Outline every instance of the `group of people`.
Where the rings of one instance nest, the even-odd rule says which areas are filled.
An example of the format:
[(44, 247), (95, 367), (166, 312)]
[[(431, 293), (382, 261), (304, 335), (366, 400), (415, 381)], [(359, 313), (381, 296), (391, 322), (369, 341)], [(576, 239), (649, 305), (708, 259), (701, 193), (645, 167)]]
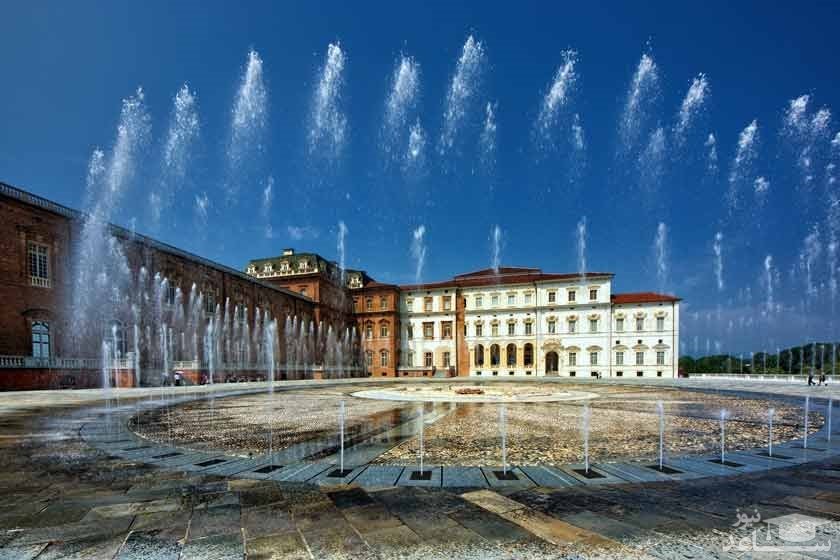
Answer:
[(824, 372), (820, 372), (818, 379), (818, 383), (814, 383), (814, 374), (812, 370), (808, 375), (808, 386), (818, 385), (817, 386), (827, 385), (827, 380), (826, 376)]

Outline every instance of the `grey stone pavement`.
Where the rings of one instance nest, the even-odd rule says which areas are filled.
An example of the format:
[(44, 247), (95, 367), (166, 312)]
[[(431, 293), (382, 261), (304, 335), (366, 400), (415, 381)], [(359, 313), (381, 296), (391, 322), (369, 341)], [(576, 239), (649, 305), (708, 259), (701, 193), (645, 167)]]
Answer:
[[(450, 558), (840, 558), (840, 457), (817, 449), (834, 449), (824, 435), (809, 439), (813, 454), (791, 446), (778, 448), (790, 458), (771, 470), (755, 455), (733, 453), (726, 457), (745, 466), (734, 473), (701, 459), (685, 459), (684, 472), (708, 471), (703, 478), (669, 476), (643, 477), (630, 466), (596, 465), (609, 477), (628, 481), (620, 484), (588, 484), (572, 468), (560, 472), (528, 467), (518, 473), (528, 484), (496, 484), (480, 489), (453, 485), (476, 474), (438, 469), (435, 485), (392, 486), (405, 472), (368, 473), (364, 488), (356, 482), (365, 472), (349, 482), (319, 478), (319, 472), (303, 478), (309, 483), (267, 472), (271, 479), (230, 478), (218, 464), (195, 470), (178, 469), (179, 456), (161, 457), (173, 468), (159, 468), (142, 460), (154, 448), (133, 450), (134, 456), (117, 456), (82, 439), (82, 428), (102, 419), (102, 393), (95, 391), (0, 393), (0, 560), (87, 559)], [(830, 396), (840, 400), (840, 387), (814, 388), (777, 382), (681, 380), (678, 385), (709, 390), (732, 390), (783, 394), (798, 398), (811, 394), (815, 403)], [(785, 541), (766, 529), (765, 520), (793, 513), (816, 519), (814, 545)], [(183, 394), (259, 390), (263, 384), (184, 389)], [(134, 389), (119, 392), (122, 405), (155, 398), (156, 390)], [(736, 523), (740, 515), (761, 523)], [(191, 457), (181, 463), (195, 469)]]

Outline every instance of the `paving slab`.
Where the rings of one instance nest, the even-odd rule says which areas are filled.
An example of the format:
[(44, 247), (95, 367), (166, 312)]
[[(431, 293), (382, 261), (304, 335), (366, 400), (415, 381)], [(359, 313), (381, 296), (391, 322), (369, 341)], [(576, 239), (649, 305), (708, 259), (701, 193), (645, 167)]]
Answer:
[(245, 557), (245, 551), (241, 532), (230, 534), (213, 536), (191, 540), (184, 546), (179, 560), (226, 560), (241, 559)]
[(349, 484), (366, 469), (366, 465), (355, 467), (345, 465), (345, 474), (342, 476), (331, 476), (334, 475), (340, 475), (340, 468), (338, 464), (333, 464), (328, 468), (308, 481), (308, 483), (320, 486), (336, 486)]
[(458, 488), (485, 488), (490, 485), (481, 469), (477, 467), (472, 467), (444, 466), (442, 469), (442, 486), (449, 488), (457, 487)]
[(562, 488), (581, 485), (580, 481), (568, 474), (556, 468), (547, 466), (525, 466), (520, 468), (524, 473), (538, 485), (549, 488)]
[(598, 463), (592, 463), (589, 467), (590, 472), (601, 475), (602, 476), (589, 478), (577, 471), (585, 471), (585, 464), (575, 464), (565, 465), (558, 468), (564, 473), (576, 479), (586, 486), (594, 486), (619, 483), (628, 481), (602, 469)]
[(290, 533), (275, 534), (262, 537), (252, 538), (249, 537), (247, 541), (247, 558), (257, 560), (312, 560), (309, 552), (299, 533), (295, 531)]
[(181, 545), (180, 543), (158, 538), (155, 532), (136, 531), (130, 534), (116, 556), (114, 560), (146, 560), (150, 559), (159, 560), (178, 560), (181, 553)]
[(370, 465), (354, 479), (354, 483), (364, 487), (370, 488), (395, 486), (405, 467), (394, 465)]
[(296, 465), (290, 465), (278, 471), (273, 475), (269, 477), (269, 480), (292, 482), (305, 482), (320, 474), (330, 468), (331, 464), (319, 463), (303, 463)]
[(510, 479), (503, 478), (503, 469), (500, 465), (499, 467), (481, 467), (481, 470), (491, 488), (528, 488), (534, 486), (534, 482), (522, 471), (517, 467), (508, 467), (507, 472)]
[(419, 473), (418, 467), (406, 467), (400, 476), (397, 482), (397, 486), (435, 487), (440, 487), (442, 482), (442, 470), (440, 466), (426, 465), (423, 472), (430, 473), (428, 480), (422, 479), (412, 479), (413, 473)]

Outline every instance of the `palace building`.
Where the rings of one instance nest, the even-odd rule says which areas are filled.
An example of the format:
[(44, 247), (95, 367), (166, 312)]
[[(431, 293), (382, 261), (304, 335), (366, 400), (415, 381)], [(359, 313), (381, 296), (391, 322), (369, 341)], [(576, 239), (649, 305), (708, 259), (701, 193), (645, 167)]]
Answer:
[[(316, 254), (284, 249), (278, 257), (251, 259), (242, 272), (113, 225), (108, 228), (136, 282), (150, 274), (162, 280), (151, 295), (159, 298), (154, 324), (136, 309), (145, 299), (108, 318), (106, 335), (110, 358), (125, 384), (155, 384), (171, 369), (185, 370), (187, 379), (197, 382), (203, 378), (230, 380), (246, 369), (251, 377), (265, 375), (265, 362), (278, 363), (277, 379), (310, 375), (368, 375), (376, 377), (526, 377), (530, 376), (677, 377), (680, 298), (656, 293), (613, 293), (613, 273), (589, 272), (582, 274), (546, 273), (537, 268), (504, 267), (460, 274), (446, 281), (414, 285), (379, 283), (364, 271), (346, 269)], [(88, 344), (79, 343), (77, 318), (71, 305), (74, 246), (80, 241), (84, 214), (0, 182), (0, 295), (4, 303), (0, 316), (0, 390), (100, 386), (103, 367), (102, 336)], [(267, 332), (266, 318), (276, 319), (278, 343), (267, 346), (257, 334)], [(202, 340), (216, 350), (198, 350)], [(223, 343), (211, 336), (226, 333)]]
[[(546, 273), (536, 268), (503, 267), (458, 275), (447, 281), (401, 286), (378, 283), (362, 271), (347, 271), (344, 283), (362, 340), (368, 372), (375, 376), (464, 376), (487, 377), (509, 376), (626, 377), (676, 377), (678, 372), (679, 324), (679, 297), (649, 292), (613, 294), (611, 273), (587, 272), (583, 274)], [(317, 262), (327, 267), (336, 266), (313, 254), (299, 255), (289, 248), (279, 258), (250, 261), (247, 270), (282, 287), (304, 294), (316, 295), (304, 280), (312, 277), (308, 263)], [(335, 271), (322, 276), (335, 282), (341, 276)], [(267, 274), (266, 263), (277, 272)], [(294, 268), (301, 259), (305, 266)]]

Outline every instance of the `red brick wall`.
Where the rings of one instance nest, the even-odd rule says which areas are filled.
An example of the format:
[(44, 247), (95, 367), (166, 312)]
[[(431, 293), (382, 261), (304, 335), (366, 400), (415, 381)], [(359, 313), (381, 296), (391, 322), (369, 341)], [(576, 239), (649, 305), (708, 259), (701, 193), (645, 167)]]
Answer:
[[(81, 357), (98, 358), (101, 352), (98, 341), (71, 348), (68, 334), (74, 325), (67, 318), (65, 306), (71, 294), (72, 278), (71, 250), (82, 225), (67, 208), (52, 210), (0, 193), (0, 327), (0, 355), (31, 356), (31, 323), (37, 319), (50, 322), (50, 350), (53, 357)], [(253, 281), (184, 254), (169, 251), (140, 237), (122, 237), (123, 249), (131, 269), (135, 271), (144, 265), (151, 275), (158, 271), (183, 289), (185, 306), (190, 288), (194, 283), (200, 291), (212, 286), (218, 303), (224, 306), (225, 298), (230, 298), (231, 310), (236, 303), (248, 306), (251, 318), (256, 307), (269, 310), (283, 331), (286, 314), (309, 320), (314, 317), (315, 307), (311, 302)], [(55, 385), (55, 379), (64, 374), (53, 369), (41, 374), (38, 370), (16, 370), (0, 369), (0, 389), (14, 387), (16, 383), (22, 388), (44, 388)], [(31, 286), (27, 261), (27, 245), (31, 240), (49, 246), (50, 288)], [(92, 385), (86, 381), (78, 386), (100, 386), (98, 372)], [(285, 346), (281, 344), (278, 350), (278, 362), (282, 363)], [(88, 375), (66, 372), (76, 379), (88, 379)]]
[(63, 389), (80, 389), (99, 388), (101, 384), (101, 373), (97, 370), (68, 370), (27, 368), (29, 369), (0, 369), (0, 391), (24, 390)]

